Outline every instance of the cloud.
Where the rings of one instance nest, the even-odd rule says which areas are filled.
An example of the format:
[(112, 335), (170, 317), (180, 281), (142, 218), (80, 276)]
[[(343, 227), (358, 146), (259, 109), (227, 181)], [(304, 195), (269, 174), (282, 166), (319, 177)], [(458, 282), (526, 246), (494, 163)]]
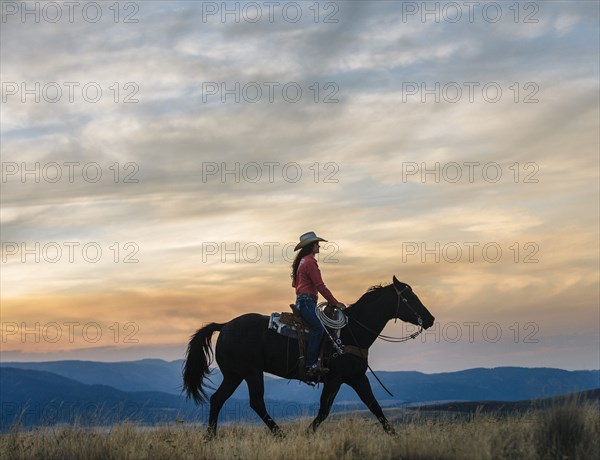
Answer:
[[(333, 2), (316, 17), (305, 3), (299, 22), (281, 20), (282, 6), (275, 8), (275, 21), (222, 21), (219, 14), (202, 21), (202, 3), (187, 2), (140, 4), (137, 24), (106, 22), (21, 23), (11, 19), (2, 26), (3, 81), (15, 90), (39, 88), (40, 102), (3, 93), (2, 116), (2, 258), (3, 314), (12, 321), (57, 318), (79, 311), (81, 322), (105, 311), (118, 312), (119, 321), (135, 318), (148, 332), (149, 347), (181, 340), (196, 315), (225, 320), (246, 310), (267, 313), (294, 298), (289, 282), (290, 259), (283, 247), (311, 229), (335, 242), (336, 263), (320, 262), (328, 284), (337, 296), (353, 301), (372, 284), (390, 281), (394, 273), (414, 286), (441, 316), (466, 318), (483, 308), (496, 316), (522, 322), (530, 317), (522, 305), (550, 318), (553, 331), (568, 317), (564, 302), (577, 308), (579, 323), (568, 326), (573, 332), (587, 326), (597, 300), (597, 281), (598, 137), (597, 62), (597, 3), (542, 3), (538, 11), (522, 8), (518, 22), (506, 6), (498, 23), (482, 20), (478, 9), (474, 21), (422, 21), (420, 15), (403, 17), (403, 2)], [(499, 262), (486, 261), (480, 249), (490, 242), (503, 249)], [(81, 91), (86, 83), (103, 90), (99, 102), (89, 102)], [(91, 263), (81, 251), (87, 243), (102, 249), (101, 259)], [(285, 86), (303, 91), (298, 101), (291, 103)], [(468, 243), (477, 242), (476, 262), (468, 261)], [(58, 85), (64, 93), (57, 103), (47, 102)], [(66, 260), (70, 243), (77, 244), (73, 262)], [(57, 262), (50, 261), (57, 246), (64, 252)], [(248, 262), (257, 247), (263, 252), (256, 262)], [(78, 82), (69, 103), (68, 82)], [(538, 23), (522, 22), (532, 12)], [(525, 257), (537, 257), (538, 263), (524, 264)]]

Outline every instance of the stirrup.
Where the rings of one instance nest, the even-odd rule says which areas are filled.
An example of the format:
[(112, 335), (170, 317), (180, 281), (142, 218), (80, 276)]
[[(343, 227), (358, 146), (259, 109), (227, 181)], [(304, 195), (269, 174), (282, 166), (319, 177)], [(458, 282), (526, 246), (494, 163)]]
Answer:
[(306, 374), (307, 378), (312, 380), (316, 378), (318, 379), (320, 377), (325, 375), (329, 373), (329, 369), (324, 367), (314, 366), (315, 367), (310, 367), (306, 369)]

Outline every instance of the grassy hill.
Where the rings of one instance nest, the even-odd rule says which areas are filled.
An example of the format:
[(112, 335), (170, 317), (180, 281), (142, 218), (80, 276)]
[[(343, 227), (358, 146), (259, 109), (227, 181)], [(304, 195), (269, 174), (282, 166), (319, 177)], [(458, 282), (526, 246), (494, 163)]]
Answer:
[(204, 436), (204, 428), (194, 425), (182, 424), (163, 426), (150, 429), (129, 424), (119, 424), (101, 429), (73, 426), (22, 432), (16, 427), (9, 434), (0, 434), (0, 458), (7, 460), (29, 458), (60, 459), (116, 459), (123, 458), (148, 459), (163, 458), (188, 460), (209, 459), (245, 459), (322, 460), (405, 459), (426, 460), (472, 459), (477, 460), (508, 459), (530, 460), (551, 459), (587, 460), (600, 457), (600, 413), (597, 407), (573, 399), (565, 404), (557, 404), (546, 410), (538, 409), (528, 413), (502, 416), (478, 412), (467, 418), (424, 417), (395, 422), (396, 436), (386, 435), (373, 417), (366, 418), (355, 414), (345, 414), (342, 418), (331, 417), (314, 433), (307, 433), (305, 420), (282, 424), (285, 439), (274, 438), (264, 426), (241, 424), (220, 427), (217, 437), (209, 442)]

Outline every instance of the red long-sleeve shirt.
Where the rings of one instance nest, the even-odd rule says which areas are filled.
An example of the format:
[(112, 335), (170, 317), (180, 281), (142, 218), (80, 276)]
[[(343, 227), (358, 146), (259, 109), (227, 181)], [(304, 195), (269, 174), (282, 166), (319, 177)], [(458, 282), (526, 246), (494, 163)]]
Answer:
[(292, 285), (296, 290), (296, 294), (309, 294), (316, 295), (319, 293), (331, 304), (337, 304), (338, 302), (322, 280), (321, 273), (314, 255), (310, 254), (304, 257), (300, 260), (295, 283), (293, 280)]

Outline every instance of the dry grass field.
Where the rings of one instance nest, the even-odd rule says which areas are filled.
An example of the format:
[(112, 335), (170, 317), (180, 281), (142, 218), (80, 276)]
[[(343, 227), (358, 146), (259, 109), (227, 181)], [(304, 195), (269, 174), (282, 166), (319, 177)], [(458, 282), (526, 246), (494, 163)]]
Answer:
[(506, 416), (477, 413), (459, 417), (400, 411), (389, 411), (397, 432), (395, 436), (386, 435), (372, 416), (364, 416), (360, 413), (330, 417), (315, 434), (307, 434), (308, 419), (282, 425), (286, 435), (283, 439), (274, 438), (263, 426), (243, 425), (221, 426), (217, 437), (209, 442), (204, 437), (204, 427), (180, 425), (150, 428), (140, 427), (133, 424), (121, 424), (103, 429), (78, 427), (45, 427), (27, 431), (14, 426), (13, 431), (0, 436), (0, 456), (3, 460), (20, 459), (285, 459), (293, 460), (304, 459), (334, 460), (355, 459), (600, 459), (600, 415), (598, 406), (593, 404), (571, 402), (553, 408)]

